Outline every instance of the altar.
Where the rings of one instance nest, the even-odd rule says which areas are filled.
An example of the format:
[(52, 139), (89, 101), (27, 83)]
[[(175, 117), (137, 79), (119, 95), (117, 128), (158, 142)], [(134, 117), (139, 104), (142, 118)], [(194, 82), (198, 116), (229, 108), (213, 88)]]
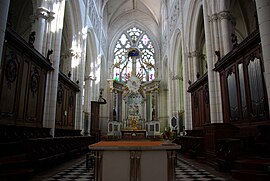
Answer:
[(146, 130), (121, 130), (121, 133), (122, 137), (120, 137), (124, 140), (142, 140), (146, 139)]
[(95, 177), (94, 175), (96, 181), (147, 181), (151, 180), (160, 181), (175, 181), (175, 167), (176, 151), (180, 149), (179, 145), (170, 142), (162, 141), (143, 141), (103, 141), (90, 145), (89, 149), (94, 152), (95, 162)]

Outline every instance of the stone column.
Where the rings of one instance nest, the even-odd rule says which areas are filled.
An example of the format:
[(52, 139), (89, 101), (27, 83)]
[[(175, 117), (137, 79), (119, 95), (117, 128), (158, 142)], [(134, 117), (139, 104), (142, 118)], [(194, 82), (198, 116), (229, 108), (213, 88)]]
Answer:
[(36, 35), (34, 45), (35, 49), (39, 51), (39, 52), (45, 56), (47, 55), (44, 55), (48, 52), (42, 52), (44, 37), (46, 33), (46, 26), (47, 22), (46, 22), (50, 15), (50, 11), (47, 9), (43, 7), (38, 7), (36, 10), (36, 12), (33, 17), (34, 18), (33, 29), (36, 33)]
[[(120, 122), (122, 119), (123, 118), (122, 109), (123, 106), (122, 105), (123, 93), (119, 91), (118, 94), (118, 121)], [(143, 116), (143, 113), (142, 114)]]
[[(174, 75), (172, 78), (173, 83), (174, 81), (175, 91), (175, 98), (174, 96), (175, 100), (174, 98), (175, 103), (175, 107), (176, 109), (174, 111), (174, 116), (176, 111), (177, 112), (181, 109), (180, 106), (181, 102), (180, 104), (180, 98), (181, 100), (180, 95), (180, 78), (179, 74), (175, 74), (177, 75)], [(178, 71), (176, 72), (178, 73)]]
[(170, 115), (171, 118), (173, 115), (173, 111), (174, 111), (176, 106), (174, 105), (176, 104), (175, 97), (175, 85), (173, 79), (173, 72), (170, 72), (169, 81), (169, 90), (170, 90), (169, 92), (170, 102), (168, 106)]
[(49, 72), (47, 75), (47, 80), (46, 91), (44, 108), (43, 125), (45, 127), (51, 128), (51, 133), (53, 137), (54, 135), (55, 126), (56, 106), (57, 99), (58, 77), (59, 69), (60, 57), (61, 47), (62, 33), (64, 17), (65, 4), (65, 0), (58, 0), (58, 4), (57, 2), (53, 7), (53, 12), (55, 12), (55, 18), (50, 22), (51, 24), (51, 28), (50, 33), (51, 31), (50, 49), (53, 49), (54, 53), (52, 55), (52, 65), (54, 69), (54, 71)]
[(146, 92), (146, 99), (145, 97), (146, 103), (146, 121), (150, 121), (150, 117), (151, 119), (150, 114), (150, 109), (151, 111), (150, 106), (150, 92)]
[(70, 76), (71, 79), (73, 75), (72, 76), (71, 65), (71, 59), (72, 55), (71, 50), (69, 50), (63, 54), (61, 54), (61, 61), (60, 59), (62, 71), (65, 75), (68, 75), (70, 71), (71, 78)]
[[(81, 120), (82, 120), (81, 126), (82, 126), (85, 133), (88, 133), (88, 131), (90, 127), (89, 120), (90, 120), (90, 116), (88, 117), (88, 121), (85, 115), (89, 114), (92, 111), (89, 111), (90, 97), (88, 97), (89, 95), (89, 90), (87, 86), (88, 84), (89, 86), (89, 78), (87, 81), (86, 78), (87, 77), (89, 76), (85, 74), (87, 73), (85, 66), (86, 68), (87, 48), (87, 34), (88, 36), (87, 28), (83, 28), (85, 29), (82, 29), (82, 34), (80, 37), (80, 38), (82, 46), (81, 52), (82, 50), (81, 57), (81, 65), (80, 70), (81, 68), (82, 72), (79, 78), (79, 80), (81, 83), (80, 85), (81, 89), (80, 94), (81, 92), (82, 102), (84, 102), (84, 108), (81, 104), (81, 112), (82, 116)], [(88, 15), (89, 5), (89, 1), (87, 0), (85, 3), (85, 8), (86, 8), (84, 16), (84, 21), (83, 19), (82, 25), (83, 27), (87, 27), (87, 23), (86, 23)], [(84, 92), (84, 98), (83, 95), (83, 90)], [(83, 84), (84, 81), (84, 86)]]
[(81, 57), (81, 53), (82, 53), (79, 49), (79, 47), (77, 47), (76, 50), (72, 49), (70, 50), (71, 52), (71, 68), (70, 66), (72, 76), (71, 77), (74, 82), (77, 82), (75, 81), (79, 80), (79, 75), (81, 72), (80, 73), (81, 69), (80, 71)]
[(158, 89), (155, 89), (154, 94), (154, 98), (155, 100), (154, 99), (155, 105), (155, 120), (158, 120)]
[[(210, 20), (207, 13), (208, 9), (206, 0), (204, 0), (203, 3), (204, 18), (205, 36), (206, 42), (205, 40), (206, 46), (206, 53), (208, 69), (208, 81), (209, 89), (210, 109), (211, 123), (223, 122), (222, 121), (222, 112), (221, 107), (222, 105), (220, 99), (221, 99), (219, 87), (220, 87), (219, 78), (219, 74), (213, 71), (215, 60), (215, 56), (214, 52), (215, 48), (219, 48), (219, 43), (217, 24), (216, 19), (217, 21), (217, 15), (215, 14), (210, 17)], [(213, 24), (213, 30), (214, 28), (213, 34), (215, 35), (211, 35), (210, 23), (212, 22)], [(215, 37), (214, 38), (213, 42), (211, 37)]]
[[(5, 33), (7, 21), (8, 16), (8, 12), (9, 8), (10, 0), (2, 0), (4, 1), (0, 1), (0, 57), (2, 57), (2, 53), (4, 42)], [(0, 66), (0, 76), (2, 72), (2, 66)], [(2, 65), (2, 58), (0, 58), (0, 65)]]
[[(88, 117), (88, 127), (86, 131), (85, 129), (85, 133), (87, 134), (90, 133), (90, 127), (91, 123), (90, 125), (91, 109), (91, 93), (90, 88), (91, 80), (89, 76), (87, 77), (85, 77), (84, 96), (84, 110), (85, 114), (86, 114), (90, 115)], [(86, 121), (85, 119), (84, 122)]]
[(197, 77), (197, 74), (201, 75), (199, 74), (201, 74), (200, 71), (199, 66), (199, 62), (200, 52), (195, 50), (195, 51), (192, 52), (191, 55), (193, 58), (193, 69), (194, 67), (193, 73), (194, 81), (195, 81), (200, 77)]
[[(218, 16), (217, 14), (213, 14), (211, 17), (211, 18), (210, 22), (212, 23), (213, 31), (214, 42), (214, 46), (215, 50), (220, 50), (219, 41), (218, 21)], [(209, 22), (208, 19), (207, 22)], [(205, 30), (206, 32), (206, 27)], [(205, 12), (204, 14), (206, 14)]]
[(231, 38), (231, 27), (232, 25), (230, 21), (231, 19), (231, 15), (229, 11), (223, 11), (219, 13), (218, 16), (219, 19), (221, 24), (221, 37), (223, 45), (223, 55), (226, 55), (230, 50), (231, 52), (232, 47)]
[(268, 98), (268, 103), (270, 103), (270, 50), (269, 52), (270, 48), (270, 1), (268, 0), (256, 0), (256, 4), (257, 12), (258, 16), (259, 28), (260, 33), (262, 50), (264, 63), (264, 68), (265, 72), (264, 73), (266, 86)]
[(83, 109), (82, 104), (83, 106), (83, 99), (82, 101), (83, 95), (83, 91), (84, 87), (83, 84), (84, 80), (85, 64), (84, 54), (85, 53), (81, 52), (78, 57), (78, 60), (79, 64), (77, 68), (77, 77), (76, 82), (77, 80), (77, 85), (78, 85), (80, 89), (80, 93), (79, 91), (76, 96), (77, 96), (76, 103), (77, 101), (76, 112), (75, 117), (76, 115), (75, 122), (75, 128), (78, 129), (82, 129), (83, 127)]
[(188, 83), (190, 80), (191, 83), (194, 82), (192, 74), (192, 67), (191, 69), (192, 63), (192, 55), (190, 52), (186, 54), (187, 56), (187, 61), (186, 65), (187, 71), (186, 70), (188, 81), (187, 79)]
[(185, 123), (185, 129), (188, 130), (192, 129), (192, 120), (191, 103), (191, 94), (187, 92), (189, 85), (189, 83), (188, 83), (190, 79), (189, 80), (188, 67), (188, 60), (189, 62), (191, 58), (190, 53), (186, 53), (185, 55), (184, 53), (183, 66), (183, 80), (184, 88), (183, 86), (184, 98), (184, 107), (185, 113), (184, 111)]
[(114, 81), (115, 80), (111, 79), (109, 81), (108, 79), (110, 89), (109, 94), (108, 100), (109, 106), (108, 104), (109, 110), (109, 120), (112, 121), (113, 121), (113, 115), (114, 99), (114, 89), (113, 85)]

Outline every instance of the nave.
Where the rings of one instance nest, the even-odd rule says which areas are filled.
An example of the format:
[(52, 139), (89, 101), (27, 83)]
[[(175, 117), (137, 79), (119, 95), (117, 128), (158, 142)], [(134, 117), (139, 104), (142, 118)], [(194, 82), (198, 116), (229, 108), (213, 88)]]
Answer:
[[(45, 172), (37, 175), (33, 177), (30, 181), (38, 181), (42, 180), (43, 181), (94, 181), (94, 176), (93, 169), (90, 168), (86, 168), (86, 156), (81, 157), (76, 159), (69, 162), (63, 164), (54, 168), (49, 169)], [(176, 172), (176, 181), (191, 181), (195, 180), (204, 181), (237, 181), (231, 178), (230, 174), (221, 173), (214, 170), (208, 166), (194, 161), (187, 158), (183, 158), (179, 155), (177, 155)]]

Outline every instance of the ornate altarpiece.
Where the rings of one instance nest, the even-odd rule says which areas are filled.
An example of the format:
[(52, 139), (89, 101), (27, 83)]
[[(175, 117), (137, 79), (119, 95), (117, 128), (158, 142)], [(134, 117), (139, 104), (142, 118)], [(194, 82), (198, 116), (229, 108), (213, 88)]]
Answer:
[(114, 53), (114, 62), (111, 68), (113, 76), (113, 79), (109, 79), (110, 97), (110, 116), (108, 124), (108, 135), (119, 135), (125, 131), (132, 134), (132, 130), (139, 132), (145, 131), (146, 135), (151, 135), (160, 134), (160, 124), (158, 120), (158, 94), (160, 81), (156, 79), (158, 71), (155, 65), (155, 50), (149, 36), (142, 30), (136, 27), (132, 27), (123, 33), (120, 37), (115, 46)]
[[(111, 111), (110, 115), (110, 119), (108, 123), (108, 135), (120, 135), (122, 130), (132, 130), (136, 131), (141, 130), (145, 130), (147, 135), (153, 135), (160, 134), (160, 124), (157, 116), (158, 114), (158, 101), (157, 96), (158, 98), (159, 87), (160, 81), (156, 80), (149, 82), (141, 82), (137, 76), (133, 75), (125, 82), (127, 83), (122, 83), (115, 80), (108, 80), (110, 87), (110, 95), (112, 102), (110, 106)], [(128, 86), (132, 84), (132, 87)]]

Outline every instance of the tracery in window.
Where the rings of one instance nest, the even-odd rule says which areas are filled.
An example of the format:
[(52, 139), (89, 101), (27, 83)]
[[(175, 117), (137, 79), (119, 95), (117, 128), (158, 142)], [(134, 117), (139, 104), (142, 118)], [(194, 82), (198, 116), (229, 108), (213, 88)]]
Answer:
[(136, 27), (132, 27), (122, 34), (119, 38), (115, 46), (114, 51), (113, 77), (116, 81), (124, 81), (130, 77), (133, 71), (136, 76), (140, 77), (142, 81), (151, 81), (155, 79), (156, 68), (155, 67), (155, 50), (152, 42), (147, 34), (143, 31)]

